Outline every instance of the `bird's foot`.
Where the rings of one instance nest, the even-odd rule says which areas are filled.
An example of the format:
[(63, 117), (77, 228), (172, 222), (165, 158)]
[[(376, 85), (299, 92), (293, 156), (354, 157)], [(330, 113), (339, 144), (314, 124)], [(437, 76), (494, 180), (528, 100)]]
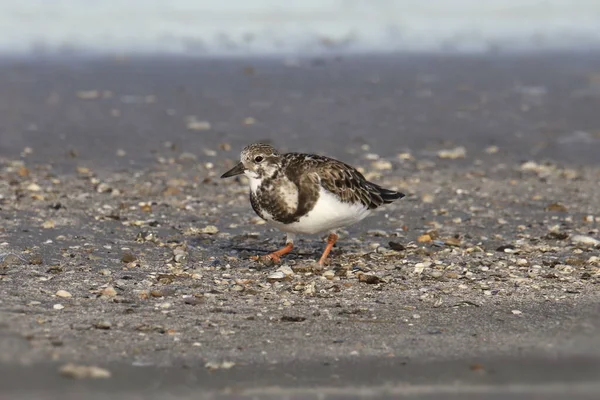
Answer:
[(313, 264), (312, 262), (311, 268), (313, 273), (320, 273), (324, 272), (325, 268), (325, 264), (321, 262), (314, 262)]
[(253, 257), (254, 260), (259, 261), (265, 264), (270, 266), (277, 263), (281, 263), (281, 256), (289, 253), (293, 248), (293, 242), (288, 242), (285, 247), (272, 253), (268, 254), (264, 256), (257, 256)]
[(268, 266), (271, 266), (277, 264), (281, 262), (281, 258), (277, 255), (273, 253), (261, 256), (257, 256), (251, 257), (252, 260), (257, 261)]

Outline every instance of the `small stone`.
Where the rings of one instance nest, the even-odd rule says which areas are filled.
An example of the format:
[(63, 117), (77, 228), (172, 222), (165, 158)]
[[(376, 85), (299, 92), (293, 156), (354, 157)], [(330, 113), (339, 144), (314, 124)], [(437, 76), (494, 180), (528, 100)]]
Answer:
[(368, 274), (364, 274), (364, 273), (359, 275), (359, 282), (361, 282), (369, 284), (377, 284), (382, 282), (381, 278), (377, 277), (379, 276)]
[(267, 281), (273, 283), (271, 282), (276, 282), (284, 280), (286, 277), (286, 275), (281, 271), (276, 271), (272, 273), (267, 277)]
[(221, 143), (220, 145), (219, 143), (219, 148), (224, 151), (230, 151), (231, 149), (231, 145), (228, 143)]
[(438, 157), (442, 159), (452, 159), (465, 158), (466, 156), (466, 150), (464, 147), (460, 146), (452, 149), (441, 150), (437, 152)]
[(435, 200), (435, 196), (432, 194), (426, 193), (421, 196), (421, 201), (425, 203), (433, 203)]
[(489, 154), (494, 154), (498, 152), (499, 150), (498, 146), (492, 145), (493, 146), (488, 146), (485, 150), (486, 153)]
[(236, 364), (233, 362), (228, 361), (224, 361), (220, 363), (218, 362), (207, 362), (204, 367), (210, 370), (223, 369), (231, 369)]
[(213, 225), (208, 225), (200, 230), (200, 233), (212, 235), (213, 234), (217, 234), (219, 231), (217, 227)]
[(538, 171), (540, 169), (540, 165), (538, 163), (531, 161), (526, 161), (528, 162), (524, 162), (520, 167), (520, 171), (534, 172)]
[(55, 222), (52, 220), (48, 220), (44, 222), (43, 222), (41, 226), (45, 229), (51, 229), (55, 228)]
[(29, 262), (32, 265), (39, 265), (43, 264), (43, 260), (41, 256), (39, 255), (34, 255), (30, 257)]
[(406, 250), (405, 246), (400, 243), (391, 241), (388, 244), (392, 250), (397, 251), (404, 251)]
[(117, 296), (117, 291), (111, 286), (107, 286), (109, 287), (104, 288), (100, 293), (102, 297), (113, 297)]
[(393, 166), (391, 162), (386, 160), (377, 160), (373, 162), (372, 161), (371, 165), (374, 169), (382, 171), (385, 170), (391, 170)]
[(87, 379), (89, 378), (94, 379), (103, 378), (107, 378), (111, 377), (110, 371), (99, 367), (93, 366), (87, 366), (77, 365), (69, 363), (60, 368), (59, 373), (66, 377), (76, 379)]
[(497, 250), (495, 251), (508, 253), (512, 253), (516, 252), (516, 247), (510, 244), (506, 244), (508, 245), (502, 245), (495, 249)]
[(129, 252), (125, 252), (127, 253), (124, 253), (121, 259), (122, 262), (127, 264), (133, 262), (137, 260), (137, 257), (131, 253)]
[(382, 230), (371, 230), (367, 231), (367, 233), (368, 235), (378, 237), (384, 237), (388, 236), (388, 233), (386, 231)]
[(571, 241), (575, 244), (577, 244), (595, 246), (600, 244), (600, 240), (598, 240), (590, 236), (579, 235), (575, 235), (571, 237)]
[(313, 295), (316, 291), (316, 286), (315, 282), (312, 282), (304, 287), (304, 294), (309, 295)]
[(521, 315), (522, 313), (522, 311), (518, 310), (512, 310), (512, 312), (511, 310), (512, 314), (517, 315)]
[(112, 325), (109, 321), (101, 321), (94, 324), (94, 327), (97, 329), (103, 330), (107, 330), (111, 329)]
[(187, 129), (191, 130), (202, 131), (210, 130), (211, 128), (211, 123), (207, 121), (199, 120), (195, 116), (191, 116), (187, 118)]
[(96, 99), (100, 97), (100, 91), (98, 90), (82, 90), (77, 92), (77, 97), (81, 99), (87, 100), (91, 100)]
[(284, 265), (284, 266), (279, 267), (277, 271), (281, 272), (286, 276), (290, 276), (294, 275), (294, 272), (290, 266)]
[(450, 238), (444, 239), (444, 244), (448, 246), (459, 247), (460, 247), (461, 243), (461, 241), (459, 238), (451, 237)]
[(56, 296), (63, 298), (70, 298), (73, 296), (67, 291), (63, 290), (59, 290), (56, 292)]
[(413, 273), (414, 272), (416, 274), (421, 274), (425, 268), (429, 268), (431, 266), (431, 262), (421, 262), (416, 264), (415, 264)]
[(324, 277), (329, 280), (332, 280), (335, 276), (335, 272), (332, 270), (328, 270), (323, 273), (323, 277)]
[(27, 190), (36, 192), (41, 191), (41, 187), (37, 184), (36, 183), (32, 183), (27, 186)]
[(418, 237), (417, 240), (420, 243), (430, 243), (432, 240), (431, 236), (429, 234), (425, 234)]
[(61, 310), (65, 308), (63, 304), (58, 303), (53, 305), (53, 309), (57, 310)]
[(291, 316), (285, 315), (281, 317), (281, 321), (284, 322), (302, 322), (306, 320), (306, 317), (296, 316)]
[(194, 305), (192, 306), (203, 304), (205, 301), (204, 297), (200, 297), (192, 296), (194, 297), (189, 297), (184, 299), (184, 303), (190, 305)]
[(545, 207), (545, 211), (552, 212), (566, 212), (568, 211), (567, 207), (562, 204), (558, 203), (552, 203)]
[(568, 238), (569, 236), (569, 234), (565, 232), (560, 232), (556, 230), (553, 230), (543, 237), (546, 239), (555, 240), (564, 240)]

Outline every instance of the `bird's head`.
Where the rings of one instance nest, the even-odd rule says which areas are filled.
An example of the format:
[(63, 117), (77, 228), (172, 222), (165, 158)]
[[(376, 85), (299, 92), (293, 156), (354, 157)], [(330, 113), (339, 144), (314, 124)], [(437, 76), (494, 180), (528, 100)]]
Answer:
[(252, 179), (262, 179), (273, 176), (280, 167), (282, 159), (281, 155), (273, 146), (262, 143), (254, 143), (244, 148), (241, 153), (240, 157), (241, 161), (231, 169), (223, 174), (220, 178), (225, 178), (243, 174)]

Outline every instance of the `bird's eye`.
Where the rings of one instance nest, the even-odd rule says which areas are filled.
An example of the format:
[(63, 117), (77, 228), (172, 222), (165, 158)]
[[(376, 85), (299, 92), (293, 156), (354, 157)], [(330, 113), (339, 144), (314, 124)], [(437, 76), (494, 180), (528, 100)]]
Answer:
[(254, 161), (257, 163), (261, 163), (259, 162), (263, 161), (263, 157), (261, 156), (256, 156), (254, 159)]

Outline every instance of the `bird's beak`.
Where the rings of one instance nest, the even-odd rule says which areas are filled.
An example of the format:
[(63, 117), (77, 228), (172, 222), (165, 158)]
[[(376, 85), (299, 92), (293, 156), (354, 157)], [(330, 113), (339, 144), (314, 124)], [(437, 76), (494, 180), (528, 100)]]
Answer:
[(226, 178), (242, 174), (244, 173), (246, 169), (241, 161), (238, 164), (228, 171), (224, 173), (221, 177), (222, 178)]

